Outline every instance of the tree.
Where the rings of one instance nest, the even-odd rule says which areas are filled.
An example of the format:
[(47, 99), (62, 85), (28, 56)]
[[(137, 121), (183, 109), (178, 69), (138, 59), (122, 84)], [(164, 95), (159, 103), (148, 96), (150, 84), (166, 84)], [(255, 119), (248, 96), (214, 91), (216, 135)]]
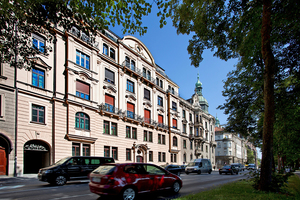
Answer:
[[(87, 34), (96, 34), (96, 31), (107, 29), (110, 25), (114, 26), (116, 24), (123, 26), (123, 31), (132, 34), (136, 32), (143, 34), (147, 32), (147, 27), (142, 27), (142, 17), (151, 12), (152, 5), (143, 0), (128, 0), (124, 1), (120, 0), (114, 1), (102, 0), (104, 1), (92, 0), (83, 1), (79, 0), (70, 0), (66, 1), (62, 0), (3, 0), (0, 4), (0, 26), (1, 30), (0, 35), (0, 62), (8, 63), (12, 66), (20, 68), (26, 68), (32, 65), (30, 58), (40, 53), (40, 49), (33, 48), (31, 33), (37, 33), (45, 37), (47, 44), (51, 43), (54, 37), (56, 27), (61, 27), (65, 32), (75, 26)], [(50, 45), (42, 47), (44, 54), (51, 50)]]
[(252, 150), (248, 148), (247, 149), (247, 163), (255, 163), (255, 157)]
[[(220, 0), (212, 1), (208, 0), (192, 1), (184, 1), (172, 0), (166, 3), (170, 6), (167, 12), (171, 15), (174, 25), (177, 29), (178, 34), (194, 34), (189, 43), (188, 50), (192, 65), (198, 67), (200, 63), (203, 59), (202, 54), (205, 49), (210, 49), (214, 51), (214, 55), (222, 59), (227, 60), (231, 58), (239, 58), (239, 65), (244, 67), (241, 73), (252, 72), (252, 70), (260, 70), (258, 79), (263, 87), (262, 91), (263, 113), (260, 113), (258, 124), (263, 120), (262, 129), (262, 152), (261, 173), (259, 187), (260, 190), (268, 191), (272, 181), (273, 135), (275, 115), (274, 92), (275, 75), (279, 72), (292, 72), (299, 68), (299, 44), (299, 11), (297, 8), (300, 3), (296, 0), (265, 0), (259, 1), (245, 0), (241, 1), (237, 0), (224, 1)], [(239, 120), (239, 127), (245, 132), (251, 131), (255, 118), (251, 117), (246, 120), (234, 119)], [(289, 69), (282, 65), (278, 65), (277, 60), (285, 61), (291, 64)], [(296, 63), (290, 63), (289, 57), (296, 57)], [(250, 102), (254, 98), (249, 97), (249, 105), (254, 105)], [(249, 120), (244, 126), (242, 123)], [(290, 54), (292, 51), (296, 55)]]

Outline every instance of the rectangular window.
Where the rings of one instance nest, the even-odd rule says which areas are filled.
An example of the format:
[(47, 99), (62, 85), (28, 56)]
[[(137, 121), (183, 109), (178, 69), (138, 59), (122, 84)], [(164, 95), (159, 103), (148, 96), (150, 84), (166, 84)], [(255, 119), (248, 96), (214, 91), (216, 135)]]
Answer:
[(150, 116), (150, 111), (145, 109), (144, 112), (144, 121), (149, 124), (150, 124), (151, 119)]
[(136, 128), (132, 128), (132, 137), (133, 139), (137, 139), (137, 129)]
[(134, 82), (133, 82), (129, 80), (127, 80), (127, 91), (134, 93)]
[(160, 80), (160, 87), (163, 88), (163, 82), (164, 81)]
[(173, 124), (173, 128), (177, 129), (177, 119), (172, 119)]
[(126, 149), (126, 160), (131, 160), (131, 149), (127, 148)]
[(153, 151), (149, 151), (149, 161), (152, 161), (153, 163)]
[(183, 133), (186, 133), (186, 124), (183, 124)]
[(161, 144), (161, 134), (158, 134), (158, 144)]
[(194, 142), (190, 141), (190, 147), (191, 151), (193, 148), (193, 143)]
[(183, 109), (182, 116), (184, 120), (186, 117), (185, 109), (184, 111)]
[(77, 50), (76, 51), (76, 64), (77, 64), (87, 69), (90, 69), (90, 57), (83, 53)]
[(108, 111), (114, 113), (115, 110), (114, 105), (114, 101), (115, 101), (113, 96), (106, 94), (105, 95), (105, 101), (106, 111)]
[(90, 145), (88, 144), (84, 144), (82, 145), (82, 149), (83, 155), (81, 156), (90, 156)]
[(158, 162), (161, 162), (161, 152), (158, 152)]
[(32, 68), (32, 85), (40, 88), (45, 88), (45, 75), (44, 71), (36, 68)]
[(116, 160), (118, 160), (118, 148), (116, 147), (112, 147), (112, 157)]
[(127, 102), (127, 117), (130, 118), (134, 119), (135, 117), (135, 105), (131, 103)]
[(144, 88), (144, 98), (148, 100), (150, 100), (150, 91), (148, 89)]
[(164, 151), (162, 154), (162, 161), (165, 162), (166, 160), (166, 153)]
[(115, 60), (115, 50), (111, 48), (110, 49), (110, 57)]
[(144, 131), (144, 141), (147, 141), (147, 131)]
[(111, 135), (113, 135), (117, 136), (117, 123), (111, 123)]
[[(3, 112), (4, 100), (3, 96), (0, 94), (0, 118), (3, 118), (4, 114)], [(0, 73), (0, 75), (1, 75), (1, 74)]]
[(186, 140), (183, 140), (183, 148), (187, 149), (186, 148)]
[(45, 107), (43, 106), (36, 105), (32, 104), (32, 122), (45, 123)]
[(165, 144), (165, 135), (162, 135), (162, 144)]
[(80, 156), (80, 143), (72, 143), (72, 156)]
[(105, 68), (105, 81), (109, 82), (110, 83), (115, 84), (114, 72)]
[(130, 127), (128, 126), (126, 126), (126, 138), (131, 138)]
[(194, 128), (190, 127), (190, 135), (193, 135), (193, 129)]
[(32, 38), (33, 48), (34, 48), (42, 53), (45, 53), (45, 40), (44, 38), (34, 34), (32, 34)]
[(206, 144), (206, 153), (208, 153), (208, 146)]
[(163, 124), (163, 116), (162, 115), (158, 115), (158, 123)]
[(159, 86), (159, 80), (160, 79), (156, 78), (156, 85)]
[(109, 131), (109, 122), (108, 121), (104, 121), (103, 126), (103, 133), (106, 134), (110, 134)]
[(104, 146), (104, 157), (110, 157), (110, 147), (108, 146)]
[(108, 48), (107, 44), (103, 43), (103, 54), (108, 55)]
[(153, 136), (152, 132), (149, 132), (149, 142), (153, 142)]
[(84, 99), (89, 100), (90, 98), (90, 88), (89, 84), (87, 84), (77, 80), (76, 83), (76, 96), (77, 96)]
[(158, 97), (158, 105), (163, 106), (163, 98), (159, 96)]
[(190, 112), (189, 116), (191, 123), (193, 121), (192, 118), (192, 114)]
[(174, 102), (172, 102), (172, 110), (177, 111), (177, 104)]

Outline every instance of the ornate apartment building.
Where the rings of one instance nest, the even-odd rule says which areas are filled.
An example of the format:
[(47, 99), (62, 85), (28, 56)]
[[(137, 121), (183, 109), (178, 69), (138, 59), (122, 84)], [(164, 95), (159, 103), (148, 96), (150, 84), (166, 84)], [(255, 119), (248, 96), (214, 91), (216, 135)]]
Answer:
[(246, 146), (247, 141), (243, 138), (238, 135), (239, 134), (225, 132), (223, 128), (220, 126), (220, 122), (216, 116), (215, 138), (216, 144), (217, 142), (216, 153), (216, 167), (219, 168), (227, 164), (236, 163), (240, 163), (244, 165), (246, 164), (247, 160), (247, 144)]
[(69, 32), (57, 31), (52, 47), (53, 51), (44, 54), (45, 37), (32, 33), (32, 45), (40, 50), (42, 54), (32, 58), (35, 64), (30, 70), (15, 69), (7, 65), (1, 65), (0, 84), (1, 107), (0, 112), (0, 150), (6, 159), (1, 173), (8, 175), (28, 173), (37, 173), (39, 168), (47, 166), (66, 156), (78, 155), (87, 156), (110, 156), (115, 158), (116, 162), (149, 162), (159, 165), (170, 163), (184, 164), (196, 158), (210, 158), (214, 166), (216, 144), (214, 140), (215, 118), (208, 113), (208, 103), (202, 95), (202, 84), (199, 79), (196, 83), (195, 92), (191, 99), (185, 100), (179, 96), (179, 86), (167, 76), (162, 68), (156, 64), (152, 54), (142, 42), (136, 38), (131, 36), (119, 37), (110, 31), (106, 30), (98, 33), (94, 41), (87, 35), (74, 28)]

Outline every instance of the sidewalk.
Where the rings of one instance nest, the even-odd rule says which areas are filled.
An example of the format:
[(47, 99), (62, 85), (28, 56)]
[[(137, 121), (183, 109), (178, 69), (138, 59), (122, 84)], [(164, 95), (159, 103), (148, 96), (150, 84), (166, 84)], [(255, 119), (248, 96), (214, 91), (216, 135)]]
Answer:
[(5, 182), (5, 184), (14, 183), (22, 182), (30, 179), (37, 179), (37, 174), (23, 174), (21, 175), (16, 177), (10, 176), (0, 175), (0, 186), (4, 184)]

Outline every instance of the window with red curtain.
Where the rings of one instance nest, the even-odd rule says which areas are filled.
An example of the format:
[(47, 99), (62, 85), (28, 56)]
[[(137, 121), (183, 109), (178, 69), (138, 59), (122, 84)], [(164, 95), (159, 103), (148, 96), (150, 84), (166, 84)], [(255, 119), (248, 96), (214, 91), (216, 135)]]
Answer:
[(145, 109), (144, 112), (144, 118), (145, 120), (144, 119), (145, 122), (150, 124), (150, 111)]
[(88, 84), (78, 81), (76, 81), (76, 96), (89, 100), (90, 98), (90, 86)]
[(127, 105), (127, 117), (132, 118), (134, 118), (135, 106), (134, 104), (128, 102)]
[(173, 119), (173, 128), (177, 128), (177, 120), (175, 119)]
[(161, 123), (162, 125), (163, 121), (163, 116), (162, 115), (158, 115), (158, 123)]

